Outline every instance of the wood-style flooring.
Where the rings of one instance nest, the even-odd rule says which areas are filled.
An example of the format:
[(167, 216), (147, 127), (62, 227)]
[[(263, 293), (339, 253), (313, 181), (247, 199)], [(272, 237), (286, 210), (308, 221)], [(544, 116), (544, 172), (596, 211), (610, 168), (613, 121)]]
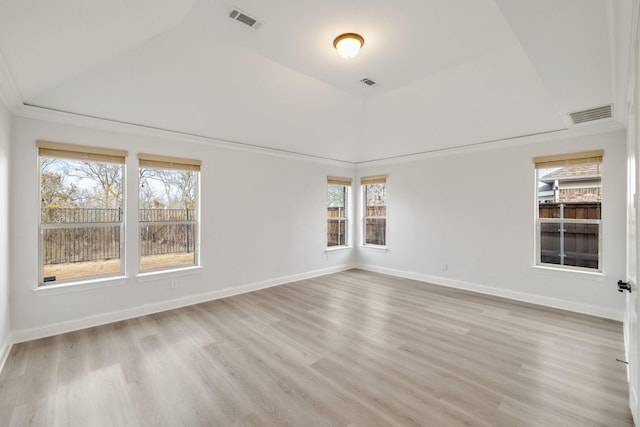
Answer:
[(357, 270), (353, 270), (94, 328), (15, 345), (0, 377), (0, 426), (332, 426), (631, 426), (625, 366), (615, 360), (624, 357), (622, 327), (618, 322)]

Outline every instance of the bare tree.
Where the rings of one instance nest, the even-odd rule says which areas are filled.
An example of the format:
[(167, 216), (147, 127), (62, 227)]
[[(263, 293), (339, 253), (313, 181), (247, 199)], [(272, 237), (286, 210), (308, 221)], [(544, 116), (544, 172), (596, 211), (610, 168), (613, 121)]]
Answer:
[(328, 203), (328, 207), (337, 208), (345, 208), (346, 194), (346, 188), (342, 185), (335, 185), (331, 184), (327, 186), (328, 190), (327, 193)]
[(385, 184), (371, 184), (366, 186), (365, 190), (366, 208), (368, 216), (384, 216), (386, 213), (386, 188)]
[(196, 199), (195, 195), (196, 187), (196, 174), (191, 171), (176, 171), (179, 172), (174, 175), (174, 183), (178, 190), (179, 197), (178, 198), (180, 205), (193, 210), (196, 206)]
[[(55, 158), (41, 157), (40, 161), (41, 165), (40, 169), (42, 173), (46, 172), (50, 172), (50, 170), (55, 168), (55, 166), (59, 166), (62, 162), (64, 162), (59, 159)], [(58, 167), (57, 169), (61, 169), (62, 168)]]
[(87, 203), (96, 207), (113, 209), (122, 207), (123, 197), (123, 167), (119, 164), (96, 162), (84, 161), (79, 162), (73, 162), (69, 174), (81, 180), (89, 180), (95, 183), (94, 187), (85, 192), (87, 199)]
[(150, 168), (139, 168), (139, 209), (150, 209), (164, 207), (164, 205), (158, 197), (152, 183), (152, 177), (154, 173), (154, 169)]
[(194, 209), (196, 204), (195, 196), (196, 186), (196, 174), (191, 171), (149, 168), (140, 168), (140, 175), (141, 191), (149, 205), (153, 204), (157, 205), (161, 201), (166, 207), (180, 209)]

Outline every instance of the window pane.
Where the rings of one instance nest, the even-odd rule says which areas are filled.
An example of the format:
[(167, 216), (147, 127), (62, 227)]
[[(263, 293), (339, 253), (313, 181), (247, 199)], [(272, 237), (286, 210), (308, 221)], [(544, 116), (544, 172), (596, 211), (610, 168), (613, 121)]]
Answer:
[(57, 281), (83, 278), (111, 274), (120, 273), (120, 225), (114, 226), (102, 226), (44, 229), (43, 234), (43, 246), (44, 269), (43, 273), (46, 283)]
[(601, 163), (590, 163), (586, 164), (570, 165), (561, 167), (537, 169), (538, 183), (538, 200), (540, 204), (547, 203), (600, 203), (602, 199), (601, 188), (601, 178), (602, 174)]
[(41, 234), (41, 244), (43, 285), (52, 284), (61, 281), (116, 274), (121, 272), (121, 238), (123, 218), (123, 165), (119, 164), (58, 158), (40, 157)]
[(346, 187), (341, 185), (337, 185), (330, 184), (328, 187), (328, 217), (346, 217)]
[(381, 183), (377, 184), (373, 184), (365, 185), (365, 198), (366, 208), (365, 215), (366, 217), (377, 216), (386, 216), (386, 184)]
[(336, 246), (346, 246), (346, 221), (342, 219), (329, 219), (327, 226), (328, 231), (327, 234), (327, 247)]
[(194, 265), (196, 261), (195, 258), (195, 224), (175, 224), (152, 225), (141, 225), (141, 269), (145, 270), (170, 267), (175, 266)]
[(560, 250), (561, 252), (560, 243), (560, 223), (540, 223), (540, 261), (543, 263), (547, 263), (559, 265), (561, 264)]
[(598, 269), (599, 251), (599, 232), (600, 228), (599, 224), (586, 224), (564, 223), (558, 222), (556, 223), (541, 223), (540, 247), (541, 255), (541, 262), (553, 264)]
[(338, 246), (347, 246), (346, 238), (347, 218), (347, 195), (348, 189), (346, 185), (328, 184), (327, 203), (327, 247)]
[(367, 218), (365, 221), (365, 244), (380, 245), (386, 245), (386, 219), (375, 219)]
[(386, 242), (386, 183), (377, 183), (375, 184), (368, 184), (363, 186), (364, 204), (364, 214), (365, 218), (364, 227), (364, 244), (377, 245), (385, 246)]
[(196, 252), (197, 244), (197, 184), (198, 172), (181, 170), (142, 167), (138, 170), (140, 175), (139, 208), (140, 246), (140, 270), (142, 271), (192, 265), (197, 263)]
[(597, 163), (573, 164), (551, 168), (537, 169), (538, 185), (538, 218), (593, 220), (593, 222), (580, 224), (563, 222), (551, 223), (540, 223), (540, 263), (599, 269), (599, 240), (602, 196), (601, 177), (601, 163)]
[(564, 226), (565, 260), (564, 264), (566, 265), (598, 269), (599, 229), (599, 224), (565, 224)]

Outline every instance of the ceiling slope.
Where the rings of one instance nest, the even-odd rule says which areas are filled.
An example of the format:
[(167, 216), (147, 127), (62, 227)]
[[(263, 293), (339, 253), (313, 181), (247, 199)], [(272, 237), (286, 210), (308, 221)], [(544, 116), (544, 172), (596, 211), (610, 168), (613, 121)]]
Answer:
[[(267, 2), (256, 0), (130, 0), (126, 2), (70, 0), (5, 0), (0, 3), (0, 50), (24, 103), (33, 106), (308, 155), (357, 162), (432, 151), (533, 134), (548, 133), (572, 127), (567, 113), (612, 103), (618, 119), (626, 117), (623, 86), (630, 35), (625, 35), (631, 17), (623, 12), (633, 0), (578, 0), (400, 0), (392, 2), (382, 0), (322, 1), (278, 0)], [(359, 32), (366, 39), (362, 52), (351, 61), (340, 58), (331, 47), (334, 36), (347, 31)], [(257, 31), (227, 17), (234, 6), (263, 23)], [(365, 76), (378, 82), (372, 88), (359, 82)]]
[(599, 0), (540, 0), (534, 1), (496, 0), (506, 19), (554, 102), (566, 124), (570, 125), (569, 113), (602, 106), (613, 103), (615, 90), (614, 71), (614, 54), (611, 2)]

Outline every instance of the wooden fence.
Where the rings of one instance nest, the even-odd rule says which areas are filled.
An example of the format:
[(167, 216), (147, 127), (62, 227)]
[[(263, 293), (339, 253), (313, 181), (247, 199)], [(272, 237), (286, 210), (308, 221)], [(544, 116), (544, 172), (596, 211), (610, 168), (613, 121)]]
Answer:
[[(562, 203), (563, 207), (563, 217), (566, 219), (601, 219), (601, 202), (592, 202), (586, 203), (582, 203)], [(560, 218), (561, 207), (560, 207), (561, 203), (539, 203), (539, 218)]]
[(382, 246), (386, 245), (386, 206), (368, 206), (366, 210), (366, 217), (382, 217), (380, 218), (365, 218), (365, 229), (364, 244), (380, 245)]
[(327, 247), (346, 245), (346, 215), (343, 207), (329, 207), (327, 210)]
[(540, 222), (540, 244), (541, 262), (546, 263), (598, 269), (600, 233), (600, 225), (596, 223), (578, 223), (562, 222), (563, 219), (599, 220), (601, 216), (601, 202), (591, 203), (543, 203), (539, 205), (539, 218), (552, 219), (558, 219), (558, 222)]
[[(346, 245), (346, 219), (344, 215), (344, 208), (330, 207), (327, 210), (328, 221), (327, 219), (327, 247)], [(365, 241), (367, 244), (386, 245), (386, 218), (369, 218), (365, 220)], [(377, 207), (369, 207), (367, 210), (367, 216), (380, 216), (384, 217), (386, 214), (386, 206), (379, 206)]]

